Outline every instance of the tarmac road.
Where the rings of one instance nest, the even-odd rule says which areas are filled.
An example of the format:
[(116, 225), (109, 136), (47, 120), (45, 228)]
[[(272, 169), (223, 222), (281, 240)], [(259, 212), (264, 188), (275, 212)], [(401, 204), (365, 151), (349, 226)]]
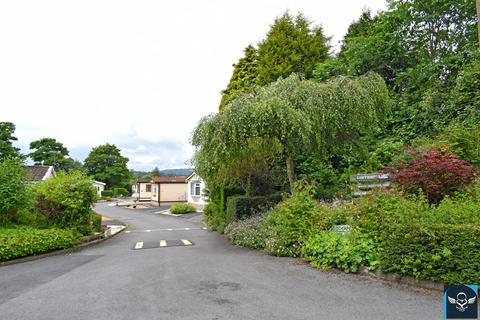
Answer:
[(102, 203), (95, 206), (98, 212), (129, 223), (128, 231), (98, 245), (70, 255), (55, 256), (0, 268), (0, 320), (20, 319), (64, 320), (107, 319), (204, 319), (208, 320), (241, 319), (359, 319), (372, 320), (443, 319), (442, 293), (438, 292), (426, 292), (386, 284), (356, 275), (314, 269), (297, 259), (273, 257), (257, 251), (233, 246), (221, 235), (203, 229), (198, 216), (173, 217), (156, 214), (150, 209), (137, 210), (114, 207)]

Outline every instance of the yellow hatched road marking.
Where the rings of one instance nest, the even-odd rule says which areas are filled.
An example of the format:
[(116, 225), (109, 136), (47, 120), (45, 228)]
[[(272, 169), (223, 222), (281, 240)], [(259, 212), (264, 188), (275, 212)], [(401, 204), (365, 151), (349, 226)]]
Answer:
[(164, 240), (160, 240), (160, 247), (166, 247), (167, 246), (167, 242)]
[(143, 247), (143, 242), (137, 242), (135, 245), (135, 249), (142, 249)]
[(187, 245), (192, 245), (192, 243), (190, 241), (186, 240), (180, 240), (182, 241), (184, 245), (189, 246)]

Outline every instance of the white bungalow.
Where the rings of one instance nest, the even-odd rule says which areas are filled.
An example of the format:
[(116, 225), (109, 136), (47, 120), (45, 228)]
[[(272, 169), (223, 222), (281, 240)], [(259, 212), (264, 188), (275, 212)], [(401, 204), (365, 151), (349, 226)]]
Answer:
[(205, 184), (204, 180), (195, 173), (193, 173), (186, 179), (187, 193), (187, 202), (192, 205), (196, 207), (197, 209), (202, 210), (208, 201), (207, 197), (205, 195), (206, 184)]

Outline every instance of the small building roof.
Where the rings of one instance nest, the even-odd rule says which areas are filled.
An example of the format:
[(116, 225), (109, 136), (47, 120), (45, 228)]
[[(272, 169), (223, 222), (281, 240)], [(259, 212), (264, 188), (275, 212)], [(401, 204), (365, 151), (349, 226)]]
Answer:
[(96, 184), (97, 184), (105, 186), (107, 184), (99, 181), (94, 180), (93, 182)]
[(33, 165), (30, 165), (28, 166), (24, 166), (27, 172), (27, 179), (30, 181), (35, 182), (39, 181), (44, 180), (49, 177), (50, 174), (54, 171), (53, 166)]
[(139, 179), (135, 182), (138, 183), (150, 183), (151, 181), (151, 179), (149, 178), (143, 178)]
[(186, 183), (187, 177), (185, 176), (166, 177), (161, 177), (155, 176), (157, 177), (152, 177), (152, 180), (150, 180), (154, 183)]

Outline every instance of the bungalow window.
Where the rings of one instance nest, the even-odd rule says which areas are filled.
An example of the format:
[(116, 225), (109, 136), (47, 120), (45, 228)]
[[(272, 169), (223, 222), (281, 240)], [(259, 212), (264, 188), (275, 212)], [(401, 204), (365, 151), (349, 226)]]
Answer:
[(157, 189), (156, 185), (153, 185), (153, 195), (156, 195), (157, 193)]
[(191, 195), (194, 196), (200, 196), (201, 194), (201, 187), (200, 182), (192, 182), (191, 185)]
[(147, 184), (146, 187), (146, 192), (151, 192), (151, 184)]

